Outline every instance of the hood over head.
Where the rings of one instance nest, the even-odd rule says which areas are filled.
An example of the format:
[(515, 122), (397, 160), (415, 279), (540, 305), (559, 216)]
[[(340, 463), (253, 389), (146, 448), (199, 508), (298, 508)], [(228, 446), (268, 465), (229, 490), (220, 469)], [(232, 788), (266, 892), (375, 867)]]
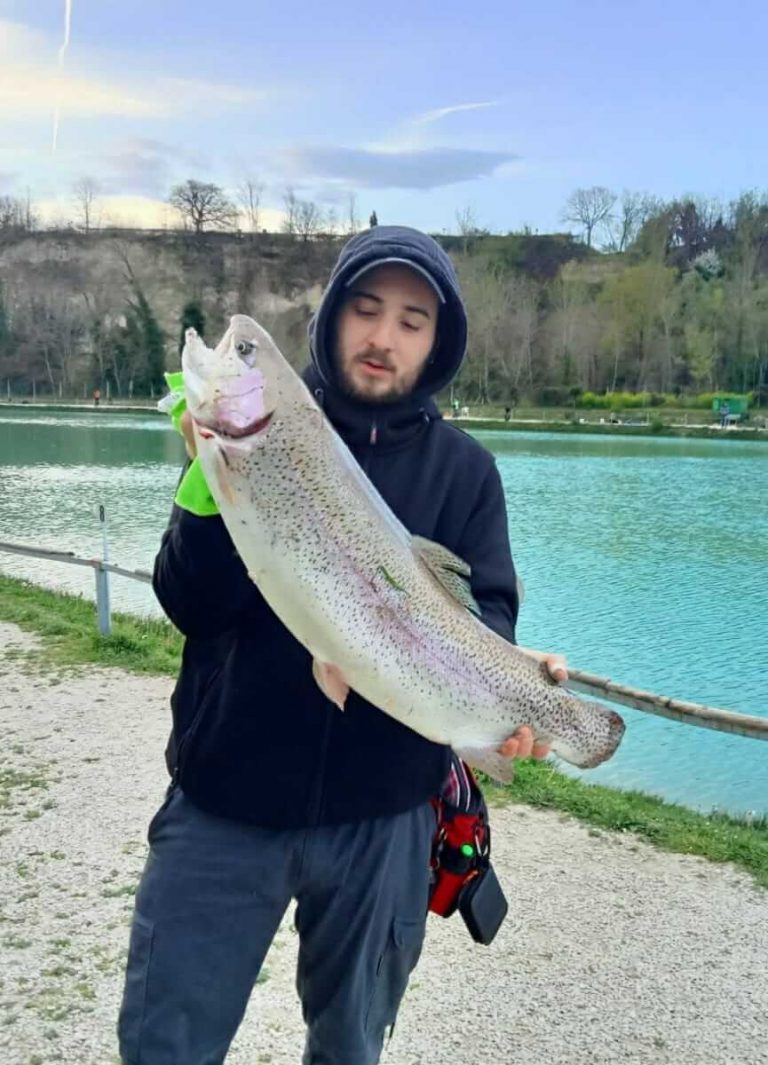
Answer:
[(435, 349), (414, 395), (423, 398), (435, 394), (448, 385), (460, 368), (466, 350), (467, 334), (466, 314), (453, 264), (447, 254), (433, 238), (415, 229), (402, 226), (376, 226), (355, 236), (345, 244), (334, 267), (319, 307), (309, 325), (309, 345), (313, 364), (326, 388), (334, 389), (338, 383), (334, 358), (334, 327), (336, 314), (349, 285), (369, 269), (387, 262), (399, 262), (410, 266), (423, 275), (436, 291), (439, 308)]

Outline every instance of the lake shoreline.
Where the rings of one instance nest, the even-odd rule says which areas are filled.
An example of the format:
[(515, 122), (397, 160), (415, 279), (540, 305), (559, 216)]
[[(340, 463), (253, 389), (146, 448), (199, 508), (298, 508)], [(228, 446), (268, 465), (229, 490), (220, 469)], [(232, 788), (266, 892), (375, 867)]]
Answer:
[[(489, 802), (522, 802), (535, 807), (560, 810), (602, 831), (630, 831), (663, 850), (701, 856), (713, 861), (731, 861), (752, 873), (758, 883), (768, 887), (768, 810), (750, 818), (714, 813), (708, 815), (636, 790), (628, 791), (584, 782), (558, 771), (553, 764), (529, 761), (520, 764), (514, 783), (505, 788), (486, 781)], [(83, 667), (116, 667), (138, 674), (162, 676), (170, 680), (178, 670), (183, 637), (167, 622), (114, 613), (111, 638), (97, 635), (95, 605), (87, 599), (38, 587), (31, 582), (0, 575), (0, 621), (14, 624), (44, 640), (27, 667), (39, 671), (82, 671)]]
[[(509, 421), (496, 417), (485, 417), (481, 415), (452, 417), (449, 411), (443, 411), (443, 419), (466, 431), (540, 432), (663, 437), (768, 441), (768, 423), (764, 426), (731, 425), (724, 429), (717, 423), (672, 424), (658, 423), (638, 424), (632, 421), (616, 423), (566, 419), (513, 418)], [(167, 417), (156, 405), (106, 403), (95, 407), (92, 403), (0, 402), (0, 410), (69, 413), (116, 414)]]

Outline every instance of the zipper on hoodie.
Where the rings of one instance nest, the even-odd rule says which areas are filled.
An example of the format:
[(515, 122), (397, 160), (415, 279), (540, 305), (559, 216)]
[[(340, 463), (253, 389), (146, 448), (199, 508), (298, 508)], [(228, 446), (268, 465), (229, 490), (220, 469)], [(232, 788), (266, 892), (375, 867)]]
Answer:
[(369, 476), (370, 467), (370, 463), (373, 453), (373, 449), (377, 446), (378, 440), (378, 426), (375, 418), (370, 425), (367, 448), (361, 448), (361, 454), (359, 464), (364, 473)]

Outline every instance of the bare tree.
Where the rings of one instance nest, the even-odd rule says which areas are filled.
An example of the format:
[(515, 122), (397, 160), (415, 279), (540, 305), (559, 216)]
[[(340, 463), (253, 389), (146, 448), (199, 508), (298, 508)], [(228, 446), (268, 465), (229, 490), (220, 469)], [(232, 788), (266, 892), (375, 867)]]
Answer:
[(27, 186), (24, 202), (24, 227), (27, 232), (31, 232), (38, 228), (39, 223), (39, 219), (34, 207), (30, 190)]
[(471, 242), (471, 238), (477, 234), (478, 229), (473, 207), (469, 205), (465, 205), (462, 209), (457, 209), (455, 216), (459, 232), (462, 238), (462, 245), (464, 253), (466, 253)]
[(207, 228), (230, 229), (236, 224), (237, 208), (227, 196), (221, 187), (212, 183), (204, 183), (189, 179), (184, 184), (175, 186), (172, 190), (168, 202), (180, 215), (186, 228), (191, 227), (196, 234), (200, 234)]
[(606, 248), (611, 251), (622, 253), (630, 247), (647, 221), (662, 210), (663, 206), (658, 198), (646, 193), (624, 190), (617, 215), (609, 214), (602, 224), (606, 235)]
[(260, 205), (264, 184), (249, 177), (242, 182), (237, 191), (238, 199), (246, 219), (247, 226), (250, 232), (255, 233), (259, 231)]
[(297, 197), (292, 187), (288, 187), (284, 195), (285, 215), (282, 227), (284, 232), (293, 236), (300, 236), (304, 243), (321, 233), (323, 226), (323, 213), (316, 202)]
[(79, 215), (81, 227), (87, 235), (94, 226), (95, 205), (99, 190), (97, 182), (92, 178), (85, 176), (77, 180), (73, 186), (73, 196)]
[(594, 186), (587, 189), (577, 189), (568, 199), (563, 216), (563, 220), (576, 223), (583, 227), (587, 247), (591, 247), (593, 233), (596, 227), (605, 222), (610, 216), (616, 201), (616, 195), (607, 188), (599, 186)]
[(356, 195), (354, 191), (350, 190), (348, 195), (347, 208), (347, 231), (349, 235), (355, 235), (359, 230), (360, 226), (357, 211)]
[(322, 213), (316, 202), (308, 200), (298, 200), (296, 214), (296, 232), (305, 242), (318, 235), (322, 227)]
[(8, 195), (0, 196), (0, 231), (5, 230), (21, 230), (25, 228), (24, 223), (24, 207), (23, 203), (14, 197)]
[(299, 201), (293, 188), (288, 186), (284, 194), (283, 199), (285, 210), (285, 214), (282, 225), (283, 232), (292, 236), (296, 235), (298, 231), (298, 221)]
[(332, 205), (328, 207), (325, 216), (325, 228), (329, 236), (335, 236), (339, 226), (338, 213), (336, 208)]

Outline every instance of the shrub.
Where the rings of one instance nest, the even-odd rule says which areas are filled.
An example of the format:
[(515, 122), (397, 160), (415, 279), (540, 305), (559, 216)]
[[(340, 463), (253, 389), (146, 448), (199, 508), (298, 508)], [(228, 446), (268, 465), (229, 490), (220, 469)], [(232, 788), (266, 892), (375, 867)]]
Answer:
[(546, 386), (539, 389), (537, 396), (537, 400), (540, 405), (546, 407), (550, 407), (563, 406), (567, 405), (570, 399), (570, 390), (566, 387)]

